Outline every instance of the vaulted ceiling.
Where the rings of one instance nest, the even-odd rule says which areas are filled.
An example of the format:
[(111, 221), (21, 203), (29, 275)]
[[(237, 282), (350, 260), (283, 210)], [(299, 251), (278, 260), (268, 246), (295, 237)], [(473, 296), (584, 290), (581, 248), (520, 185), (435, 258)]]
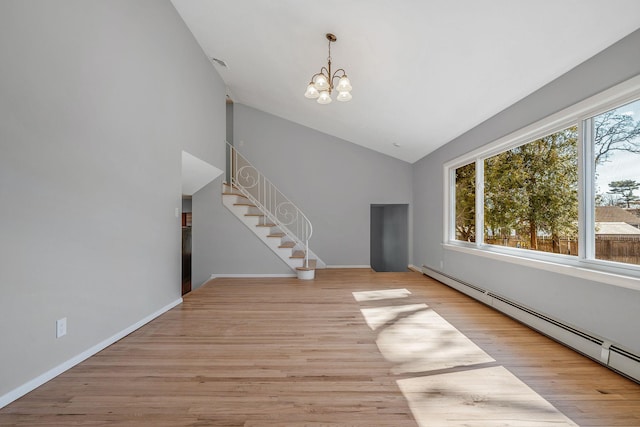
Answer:
[[(412, 163), (548, 83), (640, 27), (640, 1), (635, 0), (325, 0), (171, 0), (207, 56), (224, 60), (229, 67), (214, 65), (227, 86), (230, 97), (235, 101), (397, 158)], [(332, 46), (331, 54), (334, 68), (345, 68), (353, 86), (353, 100), (322, 105), (303, 96), (309, 78), (327, 63), (327, 32), (334, 33), (338, 39)]]

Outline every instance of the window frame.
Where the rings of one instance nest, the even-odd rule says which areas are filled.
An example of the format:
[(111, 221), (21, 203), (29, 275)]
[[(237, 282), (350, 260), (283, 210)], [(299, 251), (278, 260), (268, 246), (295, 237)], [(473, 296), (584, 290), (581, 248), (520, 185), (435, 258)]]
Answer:
[[(444, 189), (443, 236), (443, 245), (445, 249), (499, 259), (616, 285), (640, 290), (640, 265), (595, 259), (595, 231), (589, 225), (595, 222), (595, 184), (592, 135), (594, 117), (610, 110), (640, 99), (640, 74), (626, 81), (496, 140), (443, 164)], [(491, 245), (484, 242), (484, 162), (488, 158), (564, 129), (571, 126), (578, 126), (578, 256)], [(476, 242), (459, 241), (455, 239), (455, 173), (456, 169), (475, 162), (476, 172)]]

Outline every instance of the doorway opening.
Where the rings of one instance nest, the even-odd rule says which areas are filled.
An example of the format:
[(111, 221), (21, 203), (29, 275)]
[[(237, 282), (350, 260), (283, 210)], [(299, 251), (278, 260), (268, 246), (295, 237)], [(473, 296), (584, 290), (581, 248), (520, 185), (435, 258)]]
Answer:
[(373, 270), (379, 272), (402, 272), (408, 270), (408, 204), (372, 204), (370, 218), (370, 263)]
[(192, 290), (191, 282), (191, 269), (192, 247), (192, 196), (183, 196), (182, 201), (182, 296), (189, 292)]

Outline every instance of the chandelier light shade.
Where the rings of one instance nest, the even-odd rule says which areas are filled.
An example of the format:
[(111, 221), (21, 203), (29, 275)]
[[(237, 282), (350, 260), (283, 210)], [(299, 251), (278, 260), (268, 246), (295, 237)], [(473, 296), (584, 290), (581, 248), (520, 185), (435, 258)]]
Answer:
[[(304, 95), (306, 98), (315, 99), (320, 104), (328, 104), (332, 102), (331, 94), (334, 90), (338, 92), (336, 99), (341, 102), (345, 102), (352, 99), (351, 91), (352, 87), (345, 70), (341, 68), (332, 73), (331, 50), (331, 44), (337, 40), (336, 36), (327, 32), (326, 37), (329, 42), (327, 64), (327, 66), (321, 68), (320, 72), (313, 75)], [(334, 87), (334, 79), (338, 79), (338, 84)]]
[(329, 92), (327, 91), (321, 91), (317, 100), (318, 103), (321, 104), (328, 104), (332, 102), (332, 99)]
[(320, 95), (319, 91), (318, 91), (313, 83), (310, 83), (307, 88), (305, 95), (306, 98), (313, 99), (318, 98)]
[(352, 95), (348, 92), (347, 91), (343, 91), (338, 93), (337, 100), (343, 102), (344, 102), (348, 101), (352, 99)]

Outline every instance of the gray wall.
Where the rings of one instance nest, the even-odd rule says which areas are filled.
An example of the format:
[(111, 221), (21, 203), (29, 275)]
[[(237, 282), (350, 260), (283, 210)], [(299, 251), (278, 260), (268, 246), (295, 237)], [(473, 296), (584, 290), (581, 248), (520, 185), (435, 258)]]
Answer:
[[(329, 265), (370, 265), (369, 209), (372, 203), (411, 203), (411, 165), (311, 129), (243, 105), (234, 103), (234, 145), (259, 169), (305, 212), (313, 224), (314, 232), (310, 245), (313, 251)], [(213, 275), (238, 274), (292, 274), (292, 270), (264, 245), (236, 218), (221, 204), (222, 177), (195, 193), (193, 200), (193, 265), (192, 282), (194, 289), (200, 286)]]
[(637, 326), (640, 322), (640, 292), (568, 276), (447, 250), (441, 247), (443, 231), (443, 163), (519, 129), (640, 73), (639, 30), (563, 76), (417, 162), (413, 168), (414, 216), (414, 241), (413, 264), (426, 265), (468, 282), (477, 284), (547, 314), (623, 345), (640, 354), (640, 341)]
[(408, 261), (408, 205), (385, 205), (384, 211), (383, 247), (385, 264), (385, 271), (407, 271)]
[(226, 141), (233, 145), (233, 133), (234, 131), (233, 126), (234, 120), (233, 116), (234, 108), (234, 104), (230, 102), (226, 104)]
[(222, 187), (223, 177), (220, 177), (193, 195), (192, 256), (192, 288), (197, 289), (213, 275), (248, 274), (293, 274), (292, 270), (264, 244), (237, 218), (222, 204)]
[[(225, 165), (222, 143), (225, 133), (225, 92), (223, 83), (168, 0), (43, 1), (3, 0), (0, 8), (0, 201), (11, 201), (11, 209), (0, 209), (0, 342), (0, 396), (94, 346), (180, 298), (180, 220), (174, 213), (181, 205), (181, 150), (185, 150), (222, 169)], [(55, 339), (55, 320), (64, 317), (68, 318), (68, 335)]]
[(412, 204), (411, 179), (411, 165), (407, 163), (263, 112), (236, 102), (234, 110), (234, 145), (242, 153), (295, 203), (303, 210), (313, 224), (314, 230), (310, 245), (315, 253), (329, 265), (370, 265), (370, 230), (369, 217), (371, 204)]
[(376, 271), (384, 271), (384, 242), (383, 238), (384, 230), (384, 206), (372, 205), (370, 212), (370, 261), (372, 269)]
[[(0, 9), (0, 201), (11, 200), (12, 209), (0, 211), (0, 311), (1, 315), (0, 396), (66, 361), (180, 298), (180, 220), (174, 212), (181, 207), (180, 180), (181, 150), (185, 150), (219, 168), (224, 169), (225, 86), (170, 3), (162, 0), (55, 1), (3, 0)], [(413, 263), (438, 267), (442, 259), (445, 272), (482, 285), (640, 351), (636, 325), (640, 319), (639, 292), (515, 266), (442, 251), (442, 163), (519, 128), (640, 72), (640, 33), (636, 33), (598, 57), (415, 164), (411, 165), (236, 103), (233, 136), (240, 149), (307, 213), (316, 227), (311, 247), (330, 265), (369, 265), (369, 210), (371, 204), (409, 204), (414, 230)], [(194, 288), (214, 273), (286, 273), (290, 270), (220, 204), (221, 177), (193, 195), (193, 273)], [(68, 336), (55, 339), (55, 319), (68, 318)]]
[(192, 201), (190, 198), (188, 199), (183, 198), (182, 201), (182, 213), (188, 213), (192, 212)]
[(392, 272), (407, 271), (409, 262), (408, 255), (408, 205), (371, 205), (371, 266), (375, 271), (384, 272)]

